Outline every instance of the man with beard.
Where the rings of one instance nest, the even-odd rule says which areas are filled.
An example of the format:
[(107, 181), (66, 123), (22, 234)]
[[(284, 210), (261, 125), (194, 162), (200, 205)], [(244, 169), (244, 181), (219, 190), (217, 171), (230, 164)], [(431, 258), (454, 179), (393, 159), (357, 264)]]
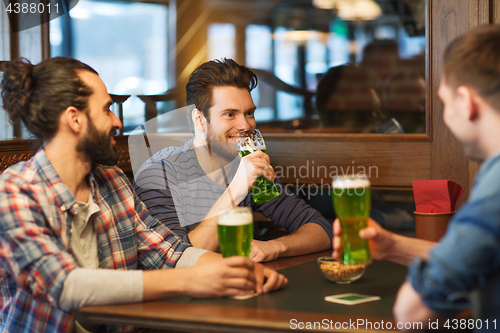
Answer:
[(0, 332), (72, 332), (75, 326), (78, 333), (84, 329), (75, 321), (71, 312), (87, 305), (140, 302), (169, 296), (186, 295), (193, 297), (219, 297), (267, 292), (283, 287), (287, 282), (283, 276), (243, 257), (222, 259), (220, 254), (190, 247), (161, 223), (149, 215), (145, 206), (135, 195), (125, 175), (114, 165), (118, 158), (114, 136), (122, 124), (110, 109), (112, 101), (97, 73), (87, 65), (70, 58), (51, 58), (35, 66), (23, 59), (6, 63), (2, 86), (3, 106), (13, 121), (20, 119), (31, 133), (43, 141), (43, 145), (32, 159), (17, 164), (4, 171), (0, 177), (0, 305)]
[[(257, 86), (257, 77), (251, 70), (228, 59), (207, 62), (199, 66), (191, 75), (186, 86), (187, 105), (195, 105), (192, 113), (188, 115), (194, 126), (194, 138), (181, 147), (168, 147), (159, 151), (143, 164), (135, 176), (134, 187), (138, 195), (148, 208), (151, 214), (188, 242), (197, 247), (212, 250), (218, 250), (218, 242), (216, 224), (219, 211), (227, 210), (236, 205), (247, 206), (269, 218), (274, 224), (285, 229), (287, 235), (266, 241), (253, 240), (250, 258), (255, 261), (270, 261), (282, 256), (293, 256), (325, 250), (331, 247), (331, 223), (317, 211), (295, 196), (276, 178), (268, 155), (260, 151), (247, 155), (240, 160), (236, 155), (235, 136), (239, 133), (251, 133), (256, 127), (254, 115), (256, 108), (249, 92)], [(250, 191), (259, 174), (271, 181), (275, 181), (280, 193), (279, 197), (265, 203), (255, 203)]]
[[(437, 322), (452, 330), (460, 329), (496, 331), (500, 322), (500, 125), (500, 25), (491, 25), (473, 29), (458, 37), (447, 46), (443, 59), (443, 70), (438, 95), (444, 104), (443, 117), (445, 123), (452, 133), (461, 143), (468, 158), (483, 162), (475, 178), (473, 187), (467, 202), (452, 217), (445, 235), (438, 243), (398, 235), (385, 230), (373, 220), (369, 220), (369, 227), (360, 231), (360, 236), (368, 239), (373, 259), (392, 261), (409, 266), (407, 280), (400, 289), (394, 307), (394, 314), (397, 321), (414, 323), (407, 327), (418, 327), (415, 322), (421, 322), (424, 331), (433, 329), (428, 324)], [(339, 221), (334, 222), (335, 239), (333, 256), (338, 258), (341, 248), (341, 229)], [(475, 320), (457, 319), (446, 320), (461, 310), (473, 307)]]

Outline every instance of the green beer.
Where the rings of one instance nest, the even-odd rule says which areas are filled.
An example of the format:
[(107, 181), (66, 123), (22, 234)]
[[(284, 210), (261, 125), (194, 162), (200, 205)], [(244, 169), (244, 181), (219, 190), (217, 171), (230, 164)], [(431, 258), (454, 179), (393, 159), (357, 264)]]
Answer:
[[(252, 195), (255, 203), (263, 203), (271, 200), (278, 197), (279, 193), (274, 182), (270, 182), (260, 175), (252, 187)], [(238, 153), (241, 158), (251, 153), (255, 150), (260, 150), (267, 154), (266, 146), (259, 146), (252, 149), (246, 147), (242, 147), (238, 148)]]
[(250, 254), (254, 227), (252, 214), (250, 207), (236, 207), (228, 211), (219, 214), (218, 218), (217, 231), (220, 249), (223, 258), (237, 255), (244, 256), (248, 258)]
[(371, 258), (367, 240), (359, 237), (359, 231), (367, 227), (367, 222), (370, 215), (371, 205), (371, 192), (370, 183), (367, 178), (348, 177), (334, 178), (332, 194), (334, 208), (337, 216), (340, 220), (343, 232), (343, 238), (344, 264), (349, 264), (366, 263), (371, 262)]

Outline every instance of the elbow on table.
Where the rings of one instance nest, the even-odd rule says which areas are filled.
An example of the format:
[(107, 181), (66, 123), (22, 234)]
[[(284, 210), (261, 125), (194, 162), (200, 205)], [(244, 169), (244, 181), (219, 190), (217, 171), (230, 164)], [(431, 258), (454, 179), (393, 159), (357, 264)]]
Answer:
[[(399, 292), (393, 309), (393, 314), (396, 321), (403, 323), (427, 323), (429, 319), (437, 318), (437, 316), (430, 308), (425, 305), (420, 296), (412, 287), (408, 282), (404, 283)], [(419, 327), (419, 325), (402, 325), (405, 327), (412, 327), (409, 329), (402, 329), (406, 331), (411, 331), (413, 327)]]
[(412, 331), (412, 327), (418, 327), (418, 325), (414, 325), (414, 323), (424, 322), (427, 321), (425, 317), (418, 313), (418, 311), (411, 311), (409, 307), (401, 307), (403, 306), (396, 307), (396, 305), (393, 309), (393, 313), (395, 320), (399, 323), (413, 323), (406, 325), (401, 325), (403, 331)]

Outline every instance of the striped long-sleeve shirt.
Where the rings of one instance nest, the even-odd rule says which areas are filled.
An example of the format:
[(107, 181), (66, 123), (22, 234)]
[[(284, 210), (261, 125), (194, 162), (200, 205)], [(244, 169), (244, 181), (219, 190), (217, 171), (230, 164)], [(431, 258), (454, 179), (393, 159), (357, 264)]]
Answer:
[[(226, 189), (225, 185), (215, 183), (203, 170), (197, 159), (192, 139), (180, 147), (168, 147), (161, 150), (144, 163), (135, 175), (134, 188), (139, 197), (148, 208), (149, 212), (187, 242), (189, 242), (188, 233), (206, 218), (212, 207)], [(306, 223), (314, 223), (320, 225), (331, 239), (333, 235), (331, 223), (316, 210), (292, 193), (276, 178), (276, 182), (281, 196), (268, 202), (259, 204), (254, 202), (251, 191), (238, 205), (247, 206), (269, 218), (276, 225), (282, 227), (290, 234)], [(232, 170), (227, 174), (228, 182), (232, 179), (238, 168), (239, 158), (232, 162)]]
[[(57, 307), (66, 276), (78, 266), (71, 250), (71, 223), (78, 208), (76, 198), (60, 178), (42, 148), (31, 160), (14, 165), (0, 175), (0, 332), (69, 332), (73, 330), (73, 316)], [(97, 166), (88, 176), (92, 197), (100, 209), (95, 218), (99, 264), (100, 268), (127, 270), (140, 269), (159, 269), (175, 266), (187, 245), (164, 225), (150, 216), (145, 206), (133, 192), (127, 178), (118, 167)]]

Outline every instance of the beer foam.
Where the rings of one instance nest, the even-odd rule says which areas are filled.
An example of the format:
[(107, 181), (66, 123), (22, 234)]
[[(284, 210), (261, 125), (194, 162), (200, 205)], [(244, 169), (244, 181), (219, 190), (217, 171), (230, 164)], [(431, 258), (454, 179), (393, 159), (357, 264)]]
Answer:
[(241, 151), (248, 151), (253, 152), (259, 150), (265, 150), (267, 149), (265, 145), (261, 145), (259, 146), (244, 146), (239, 148), (238, 150)]
[(234, 226), (251, 224), (253, 222), (253, 218), (252, 214), (238, 213), (236, 214), (228, 214), (221, 216), (220, 215), (217, 223), (220, 225)]
[(370, 183), (368, 179), (362, 178), (356, 178), (352, 179), (348, 178), (338, 178), (333, 181), (332, 187), (333, 185), (333, 188), (340, 188), (344, 189), (353, 188), (366, 188), (370, 187)]

